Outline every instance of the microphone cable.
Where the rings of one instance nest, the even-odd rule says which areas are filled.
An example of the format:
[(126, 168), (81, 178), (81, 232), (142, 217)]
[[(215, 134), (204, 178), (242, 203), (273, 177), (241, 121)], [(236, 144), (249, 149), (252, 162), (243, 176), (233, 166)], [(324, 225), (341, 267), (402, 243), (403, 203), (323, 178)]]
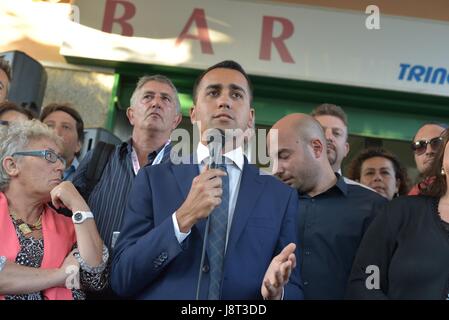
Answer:
[(199, 296), (200, 294), (200, 290), (203, 272), (203, 265), (204, 263), (206, 250), (208, 237), (210, 221), (209, 216), (208, 216), (205, 229), (203, 243), (202, 247), (202, 251), (200, 263), (198, 279), (197, 285), (196, 296), (196, 300), (200, 300)]

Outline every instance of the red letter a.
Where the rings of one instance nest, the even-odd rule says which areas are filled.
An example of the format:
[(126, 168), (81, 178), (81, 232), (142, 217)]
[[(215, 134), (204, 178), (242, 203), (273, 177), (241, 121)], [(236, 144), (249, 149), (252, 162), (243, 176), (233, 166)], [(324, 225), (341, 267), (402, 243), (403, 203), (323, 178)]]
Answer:
[[(188, 39), (199, 40), (201, 45), (201, 49), (202, 53), (209, 54), (213, 54), (213, 50), (210, 39), (204, 11), (205, 10), (201, 9), (195, 8), (187, 23), (181, 33), (178, 37), (176, 41), (176, 46), (180, 45), (184, 39)], [(187, 33), (194, 22), (197, 27), (198, 31), (198, 35), (193, 35)]]

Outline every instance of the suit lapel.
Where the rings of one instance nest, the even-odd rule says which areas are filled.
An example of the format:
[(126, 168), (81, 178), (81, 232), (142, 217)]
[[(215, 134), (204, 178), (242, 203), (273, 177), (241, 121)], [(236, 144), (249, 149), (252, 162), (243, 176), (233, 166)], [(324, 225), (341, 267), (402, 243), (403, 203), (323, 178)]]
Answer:
[(261, 178), (257, 168), (248, 164), (246, 157), (240, 185), (236, 206), (234, 212), (230, 233), (228, 241), (227, 252), (228, 252), (234, 248), (241, 234), (244, 229), (256, 203), (264, 188), (264, 182)]
[[(242, 174), (238, 196), (227, 246), (227, 251), (232, 250), (235, 246), (241, 234), (244, 229), (256, 203), (262, 192), (264, 183), (260, 176), (259, 171), (256, 167), (249, 165), (246, 158)], [(187, 164), (175, 165), (171, 166), (173, 174), (181, 191), (181, 194), (183, 198), (182, 202), (184, 202), (189, 192), (193, 178), (199, 174), (199, 168), (191, 155), (190, 160), (191, 165)], [(201, 237), (203, 238), (207, 219), (203, 219), (194, 225), (198, 230)]]
[(161, 160), (161, 163), (166, 163), (170, 161), (172, 147), (172, 143), (170, 143), (165, 147), (163, 156)]

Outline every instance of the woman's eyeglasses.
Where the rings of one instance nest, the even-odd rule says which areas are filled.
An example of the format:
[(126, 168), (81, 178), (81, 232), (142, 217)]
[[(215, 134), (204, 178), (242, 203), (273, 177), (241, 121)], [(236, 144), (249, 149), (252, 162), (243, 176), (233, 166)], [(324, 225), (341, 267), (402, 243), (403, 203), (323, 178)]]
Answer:
[(433, 151), (437, 151), (438, 149), (441, 145), (443, 141), (443, 139), (441, 136), (437, 137), (436, 137), (429, 140), (420, 140), (413, 142), (411, 146), (416, 155), (421, 155), (425, 153), (427, 149), (427, 145), (430, 145)]
[(65, 169), (66, 165), (66, 160), (61, 156), (51, 150), (37, 150), (35, 151), (22, 151), (13, 153), (12, 156), (27, 156), (42, 157), (44, 158), (48, 161), (52, 163), (56, 163), (58, 159), (59, 160), (60, 160), (64, 166)]

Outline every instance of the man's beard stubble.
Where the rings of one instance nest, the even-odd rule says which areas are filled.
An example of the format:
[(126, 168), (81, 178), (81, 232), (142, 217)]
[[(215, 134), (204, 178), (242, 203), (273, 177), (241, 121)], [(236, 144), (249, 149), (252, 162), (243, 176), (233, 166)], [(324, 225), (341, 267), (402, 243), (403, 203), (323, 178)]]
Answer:
[(335, 164), (337, 159), (337, 154), (336, 150), (332, 149), (329, 147), (328, 146), (327, 151), (328, 160), (331, 166)]

